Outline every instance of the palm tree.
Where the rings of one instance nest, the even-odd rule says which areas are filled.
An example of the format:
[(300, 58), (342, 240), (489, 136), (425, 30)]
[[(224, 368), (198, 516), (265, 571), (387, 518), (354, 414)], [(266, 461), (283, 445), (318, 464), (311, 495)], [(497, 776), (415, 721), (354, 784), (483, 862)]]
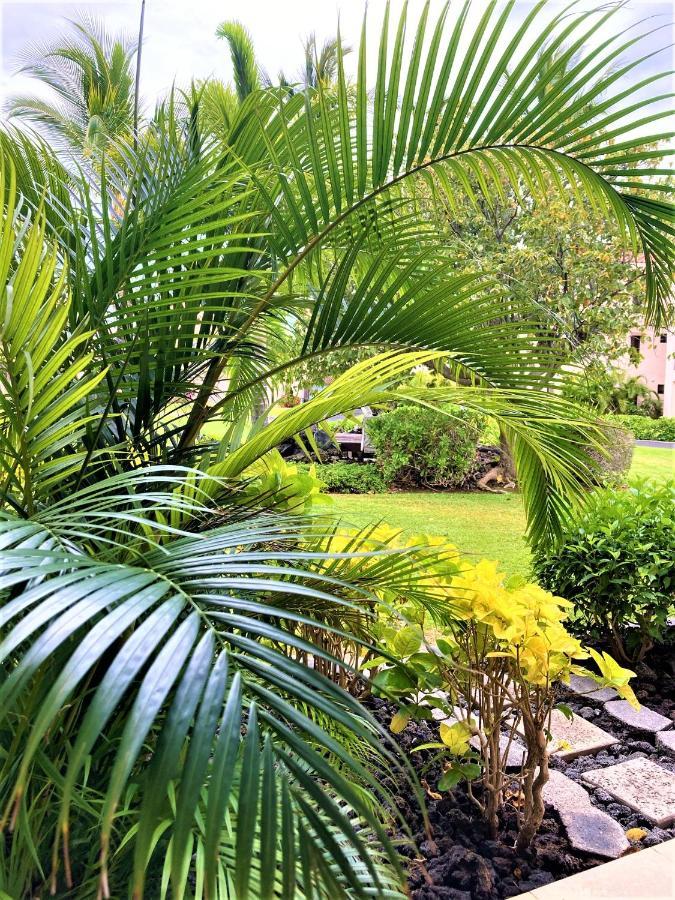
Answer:
[[(240, 102), (263, 86), (270, 88), (275, 86), (273, 79), (258, 63), (252, 38), (248, 30), (238, 21), (225, 21), (218, 26), (216, 33), (218, 37), (227, 40), (233, 69), (237, 96)], [(277, 85), (292, 93), (299, 89), (310, 88), (315, 89), (321, 84), (324, 89), (336, 82), (338, 69), (338, 38), (327, 38), (320, 49), (317, 44), (316, 34), (311, 33), (303, 43), (303, 65), (296, 78), (289, 77), (282, 71), (278, 74)], [(351, 52), (351, 48), (341, 45), (340, 52), (344, 56)]]
[(25, 54), (26, 58), (21, 70), (49, 87), (58, 97), (54, 101), (28, 96), (13, 97), (9, 105), (9, 115), (42, 126), (47, 137), (72, 150), (88, 154), (105, 149), (110, 142), (128, 137), (132, 132), (134, 120), (134, 78), (133, 63), (138, 47), (125, 35), (110, 35), (96, 20), (84, 19), (72, 23), (73, 34), (66, 39), (43, 46), (35, 45)]
[[(673, 255), (669, 204), (643, 193), (656, 170), (644, 167), (646, 139), (625, 125), (633, 110), (656, 122), (640, 91), (655, 75), (614, 92), (636, 63), (610, 68), (617, 55), (633, 45), (616, 33), (591, 54), (580, 49), (591, 34), (611, 32), (612, 10), (544, 18), (539, 3), (498, 54), (514, 5), (492, 2), (466, 42), (466, 9), (430, 24), (426, 5), (408, 48), (405, 10), (392, 35), (385, 15), (371, 103), (369, 98), (365, 25), (352, 104), (338, 42), (337, 84), (328, 97), (321, 83), (298, 96), (275, 88), (245, 97), (222, 140), (195, 141), (194, 119), (182, 122), (170, 100), (137, 142), (89, 175), (66, 173), (45, 147), (13, 133), (2, 136), (2, 234), (0, 261), (0, 409), (2, 458), (0, 696), (2, 824), (13, 832), (0, 865), (0, 889), (18, 896), (73, 884), (69, 896), (190, 896), (254, 898), (402, 896), (400, 863), (386, 833), (397, 810), (388, 786), (411, 775), (361, 704), (306, 660), (346, 667), (328, 648), (372, 639), (372, 612), (398, 598), (429, 605), (424, 572), (435, 563), (432, 551), (389, 552), (385, 540), (374, 555), (347, 559), (335, 550), (333, 525), (282, 511), (303, 506), (309, 486), (285, 475), (274, 449), (284, 440), (357, 405), (385, 402), (454, 403), (493, 415), (511, 442), (534, 544), (554, 540), (594, 474), (591, 451), (603, 434), (593, 417), (563, 398), (568, 350), (553, 334), (545, 310), (510, 296), (488, 273), (458, 271), (415, 205), (415, 187), (432, 170), (445, 191), (496, 189), (503, 175), (537, 195), (547, 183), (591, 199), (647, 258), (646, 318), (655, 323), (667, 318)], [(268, 422), (250, 415), (269, 381), (299, 361), (363, 346), (380, 348), (306, 403)], [(442, 360), (449, 377), (439, 389), (400, 387), (415, 364)], [(543, 94), (532, 78), (542, 59), (564, 60), (568, 52), (579, 60)], [(305, 342), (296, 360), (283, 353), (285, 333), (297, 318), (306, 324)], [(200, 438), (210, 421), (222, 422), (223, 438), (214, 444)], [(371, 546), (359, 535), (345, 544), (348, 552)]]

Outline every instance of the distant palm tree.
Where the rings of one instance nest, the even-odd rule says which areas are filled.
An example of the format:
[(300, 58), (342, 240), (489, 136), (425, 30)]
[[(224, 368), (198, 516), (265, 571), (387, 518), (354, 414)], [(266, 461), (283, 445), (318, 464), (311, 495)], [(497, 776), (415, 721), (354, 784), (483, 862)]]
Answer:
[(123, 34), (112, 35), (99, 23), (92, 19), (83, 18), (73, 24), (73, 35), (46, 46), (33, 45), (29, 50), (21, 70), (50, 87), (57, 96), (53, 101), (33, 96), (17, 96), (10, 100), (9, 115), (41, 125), (49, 138), (71, 149), (89, 154), (105, 149), (110, 141), (131, 134), (134, 120), (134, 80), (133, 63), (137, 50), (136, 43)]
[[(219, 25), (216, 32), (217, 36), (226, 40), (229, 45), (237, 95), (241, 103), (251, 93), (263, 87), (281, 86), (287, 88), (292, 95), (297, 89), (325, 87), (337, 81), (338, 71), (338, 52), (339, 42), (337, 37), (327, 38), (320, 49), (317, 45), (316, 35), (312, 32), (303, 43), (304, 57), (301, 69), (295, 77), (286, 75), (283, 71), (279, 72), (276, 82), (258, 63), (251, 35), (243, 25), (236, 21), (225, 21)], [(343, 56), (351, 52), (351, 47), (342, 45), (340, 49)]]

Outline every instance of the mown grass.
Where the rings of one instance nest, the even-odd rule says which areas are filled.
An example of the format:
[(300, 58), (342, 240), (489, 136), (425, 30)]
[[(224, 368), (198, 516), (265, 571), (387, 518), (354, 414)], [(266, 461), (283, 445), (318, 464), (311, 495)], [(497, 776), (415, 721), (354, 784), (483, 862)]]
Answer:
[(661, 481), (675, 479), (675, 450), (666, 448), (657, 448), (641, 446), (635, 446), (630, 474), (630, 478), (648, 478)]
[[(424, 532), (443, 535), (470, 558), (485, 558), (499, 560), (505, 572), (526, 575), (530, 564), (530, 552), (524, 538), (526, 523), (521, 496), (517, 494), (401, 492), (382, 495), (332, 495), (332, 503), (322, 506), (319, 511), (337, 516), (354, 525), (361, 527), (382, 520), (409, 533)], [(652, 478), (656, 480), (675, 478), (675, 451), (648, 447), (636, 447), (629, 478)]]
[(468, 557), (496, 559), (500, 561), (506, 572), (527, 574), (530, 556), (524, 537), (526, 523), (521, 496), (513, 494), (458, 493), (403, 492), (377, 495), (332, 495), (333, 502), (319, 510), (334, 515), (356, 526), (360, 527), (382, 520), (409, 533), (422, 532), (444, 535)]

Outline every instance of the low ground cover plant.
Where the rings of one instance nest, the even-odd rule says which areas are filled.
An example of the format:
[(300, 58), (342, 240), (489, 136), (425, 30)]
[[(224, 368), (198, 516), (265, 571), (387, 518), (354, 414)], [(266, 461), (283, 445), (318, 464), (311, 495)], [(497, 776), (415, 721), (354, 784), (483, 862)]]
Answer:
[[(548, 745), (550, 716), (556, 704), (554, 684), (558, 681), (568, 682), (572, 673), (586, 675), (602, 685), (612, 685), (625, 698), (637, 706), (629, 681), (634, 673), (618, 665), (609, 655), (585, 648), (565, 627), (572, 604), (519, 576), (508, 578), (494, 562), (484, 560), (472, 566), (451, 549), (434, 565), (438, 598), (444, 606), (444, 625), (436, 618), (432, 638), (425, 639), (424, 621), (399, 628), (392, 624), (384, 627), (382, 636), (387, 652), (401, 661), (393, 666), (383, 657), (368, 664), (382, 663), (383, 669), (375, 677), (375, 684), (388, 695), (400, 698), (401, 705), (391, 724), (392, 731), (400, 733), (411, 719), (429, 718), (432, 709), (440, 711), (439, 741), (420, 745), (417, 750), (432, 750), (445, 761), (445, 771), (435, 788), (448, 791), (465, 778), (470, 795), (496, 837), (499, 826), (499, 813), (509, 793), (518, 798), (520, 824), (517, 845), (520, 851), (529, 846), (545, 815), (542, 791), (548, 779)], [(518, 777), (506, 773), (506, 761), (512, 744), (522, 740), (526, 749)], [(591, 659), (596, 665), (591, 671), (581, 662)]]
[(595, 492), (582, 512), (569, 522), (561, 541), (557, 546), (541, 549), (535, 554), (534, 571), (541, 584), (575, 603), (574, 628), (596, 637), (609, 639), (616, 655), (624, 662), (641, 661), (655, 642), (663, 639), (668, 617), (673, 612), (675, 594), (675, 481), (659, 484), (644, 482), (624, 490), (603, 489)]
[(484, 424), (484, 418), (471, 411), (453, 407), (447, 407), (448, 416), (439, 411), (406, 404), (402, 404), (369, 420), (367, 426), (369, 435), (376, 450), (376, 462), (385, 481), (390, 484), (412, 487), (452, 488), (461, 485), (475, 462), (476, 446)]
[[(330, 463), (315, 465), (312, 468), (317, 479), (322, 483), (324, 490), (330, 493), (370, 494), (384, 493), (388, 490), (388, 485), (377, 466), (371, 463), (341, 462)], [(310, 468), (300, 465), (300, 472)]]

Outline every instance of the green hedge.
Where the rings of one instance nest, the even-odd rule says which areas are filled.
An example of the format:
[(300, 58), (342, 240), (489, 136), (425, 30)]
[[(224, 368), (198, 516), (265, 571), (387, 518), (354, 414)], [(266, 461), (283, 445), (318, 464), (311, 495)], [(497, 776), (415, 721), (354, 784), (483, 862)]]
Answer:
[(372, 463), (363, 463), (338, 462), (316, 465), (314, 467), (314, 474), (323, 484), (328, 493), (352, 493), (356, 494), (383, 493), (387, 492), (387, 485), (377, 467)]
[(664, 417), (653, 419), (639, 416), (625, 415), (612, 415), (606, 417), (607, 421), (619, 425), (632, 433), (635, 439), (642, 440), (667, 441), (675, 442), (675, 417)]
[(600, 489), (591, 495), (585, 508), (570, 521), (560, 542), (535, 556), (534, 572), (542, 586), (576, 604), (572, 622), (586, 639), (605, 638), (613, 645), (615, 653), (623, 659), (639, 660), (654, 642), (662, 640), (666, 634), (668, 616), (672, 614), (675, 600), (675, 486), (674, 482), (658, 485), (647, 482), (624, 490)]

